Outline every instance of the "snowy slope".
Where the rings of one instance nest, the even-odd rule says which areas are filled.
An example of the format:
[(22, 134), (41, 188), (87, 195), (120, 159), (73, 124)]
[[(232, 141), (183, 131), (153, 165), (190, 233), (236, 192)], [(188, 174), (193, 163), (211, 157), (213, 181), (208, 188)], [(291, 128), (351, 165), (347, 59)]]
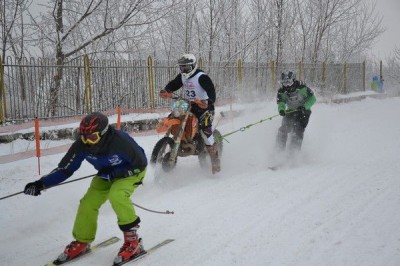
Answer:
[[(153, 183), (154, 169), (149, 168), (144, 186), (138, 188), (131, 200), (144, 207), (162, 211), (175, 211), (174, 215), (155, 214), (136, 208), (142, 220), (140, 234), (144, 241), (145, 248), (167, 238), (175, 238), (174, 242), (132, 265), (301, 265), (400, 265), (400, 215), (398, 210), (400, 204), (399, 155), (400, 147), (400, 98), (381, 100), (371, 99), (340, 105), (316, 104), (306, 133), (301, 157), (292, 166), (275, 171), (268, 170), (267, 166), (275, 160), (272, 149), (281, 118), (275, 118), (229, 136), (229, 143), (225, 141), (221, 173), (215, 176), (202, 172), (195, 157), (180, 158), (175, 174), (165, 176), (169, 182), (162, 188)], [(39, 198), (20, 195), (0, 201), (1, 246), (0, 253), (0, 265), (42, 265), (57, 256), (72, 239), (71, 231), (77, 206), (91, 180), (85, 180), (46, 190)], [(37, 165), (36, 157), (1, 165), (0, 197), (20, 191), (27, 182), (36, 179)], [(222, 133), (227, 133), (276, 113), (275, 104), (271, 102), (257, 112), (251, 111), (218, 127)], [(107, 202), (101, 209), (96, 242), (114, 235), (121, 237), (111, 206)], [(120, 246), (121, 242), (70, 265), (110, 265)], [(42, 157), (42, 172), (46, 173), (54, 168), (63, 155)], [(136, 137), (149, 155), (160, 136)], [(71, 179), (95, 173), (90, 165), (86, 163)]]

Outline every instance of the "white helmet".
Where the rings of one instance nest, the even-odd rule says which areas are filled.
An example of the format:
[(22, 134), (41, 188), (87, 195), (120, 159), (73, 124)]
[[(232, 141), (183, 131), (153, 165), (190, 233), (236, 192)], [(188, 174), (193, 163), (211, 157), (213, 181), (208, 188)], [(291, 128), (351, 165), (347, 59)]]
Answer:
[(292, 86), (296, 78), (296, 76), (294, 72), (285, 70), (287, 71), (282, 72), (281, 77), (281, 83), (283, 87), (288, 87)]
[(179, 65), (182, 76), (184, 79), (188, 79), (196, 70), (197, 69), (196, 62), (196, 57), (192, 54), (185, 54), (180, 58), (178, 60), (178, 65)]

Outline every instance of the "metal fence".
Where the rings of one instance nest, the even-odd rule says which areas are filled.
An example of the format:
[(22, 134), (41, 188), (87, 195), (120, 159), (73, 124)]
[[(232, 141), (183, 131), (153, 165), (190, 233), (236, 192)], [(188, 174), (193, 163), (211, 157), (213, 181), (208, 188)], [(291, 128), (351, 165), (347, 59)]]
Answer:
[[(170, 79), (174, 78), (179, 73), (175, 62), (154, 60), (150, 57), (146, 60), (87, 60), (80, 58), (66, 62), (63, 67), (63, 74), (57, 94), (55, 112), (50, 112), (51, 106), (50, 91), (55, 89), (55, 79), (57, 67), (55, 59), (37, 58), (24, 59), (20, 60), (8, 56), (0, 70), (0, 122), (27, 120), (37, 117), (41, 118), (78, 116), (93, 111), (100, 111), (104, 112), (114, 110), (120, 105), (124, 110), (154, 109), (165, 107), (169, 101), (157, 98), (158, 91), (164, 87)], [(263, 63), (243, 62), (239, 60), (235, 62), (217, 62), (211, 63), (203, 62), (200, 58), (199, 67), (209, 74), (216, 87), (218, 100), (231, 99), (243, 101), (251, 101), (275, 97), (278, 86), (276, 73), (280, 73), (284, 69), (290, 69), (296, 71), (298, 78), (303, 80), (319, 94), (327, 96), (365, 90), (365, 63), (345, 64), (282, 64), (277, 67), (273, 62)]]

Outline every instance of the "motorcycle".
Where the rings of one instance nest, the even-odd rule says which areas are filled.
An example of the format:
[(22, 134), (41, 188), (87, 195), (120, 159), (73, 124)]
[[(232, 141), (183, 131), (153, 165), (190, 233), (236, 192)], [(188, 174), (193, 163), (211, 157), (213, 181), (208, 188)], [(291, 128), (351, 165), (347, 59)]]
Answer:
[[(211, 168), (211, 161), (206, 148), (206, 145), (200, 133), (198, 123), (198, 119), (190, 111), (190, 100), (178, 96), (171, 98), (175, 100), (172, 105), (170, 114), (156, 125), (156, 131), (159, 133), (165, 132), (165, 136), (156, 143), (153, 149), (151, 156), (150, 163), (154, 165), (161, 165), (162, 170), (165, 172), (170, 172), (176, 166), (178, 157), (185, 157), (193, 155), (198, 157), (201, 168)], [(222, 139), (219, 131), (215, 129), (212, 134), (216, 140)], [(223, 145), (222, 140), (217, 143), (219, 156), (221, 157)]]

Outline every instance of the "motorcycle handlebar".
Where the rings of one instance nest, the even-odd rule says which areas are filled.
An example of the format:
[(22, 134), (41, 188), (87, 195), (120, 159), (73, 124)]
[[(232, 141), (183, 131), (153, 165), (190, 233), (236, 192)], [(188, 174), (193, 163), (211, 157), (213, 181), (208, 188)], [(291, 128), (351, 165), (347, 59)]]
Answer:
[(187, 102), (189, 104), (192, 102), (188, 99), (180, 96), (174, 96), (170, 99), (179, 100), (183, 100)]

